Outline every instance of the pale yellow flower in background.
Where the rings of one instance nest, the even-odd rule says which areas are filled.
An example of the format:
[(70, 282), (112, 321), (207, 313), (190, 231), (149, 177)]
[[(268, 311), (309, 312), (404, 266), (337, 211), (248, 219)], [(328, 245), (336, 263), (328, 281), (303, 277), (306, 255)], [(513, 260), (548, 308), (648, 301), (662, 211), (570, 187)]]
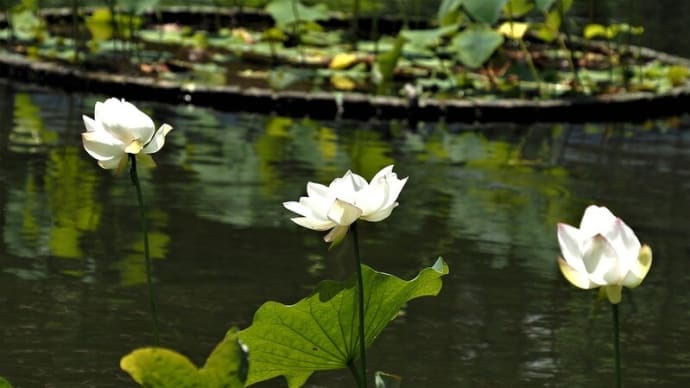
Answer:
[(300, 215), (291, 220), (297, 224), (309, 229), (321, 231), (331, 230), (323, 239), (327, 242), (337, 243), (344, 238), (351, 224), (360, 219), (371, 222), (381, 221), (388, 217), (398, 204), (397, 199), (408, 178), (399, 179), (396, 173), (392, 172), (394, 166), (390, 165), (382, 169), (368, 182), (362, 177), (348, 170), (343, 177), (334, 179), (328, 186), (311, 182), (307, 184), (307, 197), (302, 197), (297, 201), (283, 202), (285, 208)]
[(611, 303), (616, 304), (621, 301), (622, 287), (634, 288), (641, 284), (652, 264), (652, 252), (650, 247), (646, 245), (642, 246), (633, 231), (623, 221), (612, 214), (607, 208), (591, 205), (586, 210), (581, 221), (579, 229), (563, 223), (558, 223), (558, 239), (562, 255), (559, 259), (559, 264), (561, 271), (567, 280), (575, 286), (584, 289), (589, 289), (602, 287)]
[(169, 124), (163, 124), (156, 130), (152, 119), (129, 102), (111, 97), (104, 102), (96, 102), (95, 107), (95, 114), (93, 119), (83, 114), (83, 119), (87, 132), (82, 133), (83, 145), (88, 154), (97, 160), (99, 165), (105, 169), (117, 169), (121, 164), (126, 154), (138, 154), (142, 151), (147, 154), (151, 154), (160, 150), (165, 142), (165, 136), (173, 129)]

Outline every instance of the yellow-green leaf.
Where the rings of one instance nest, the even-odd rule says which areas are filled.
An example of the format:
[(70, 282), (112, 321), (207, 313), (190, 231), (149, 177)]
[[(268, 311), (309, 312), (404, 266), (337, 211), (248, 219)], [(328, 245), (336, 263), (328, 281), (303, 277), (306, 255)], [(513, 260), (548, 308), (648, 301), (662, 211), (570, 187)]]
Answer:
[(214, 349), (203, 367), (199, 369), (186, 357), (172, 350), (152, 347), (138, 349), (123, 357), (120, 362), (120, 367), (129, 374), (139, 385), (150, 388), (205, 388), (209, 387), (226, 388), (244, 388), (248, 366), (248, 354), (238, 340), (238, 330), (233, 328), (229, 330), (224, 339)]
[(337, 53), (331, 60), (329, 64), (329, 69), (345, 69), (351, 66), (356, 62), (358, 58), (356, 54), (350, 53)]
[(498, 32), (503, 35), (512, 39), (522, 39), (529, 27), (529, 23), (517, 22), (505, 22), (498, 27)]

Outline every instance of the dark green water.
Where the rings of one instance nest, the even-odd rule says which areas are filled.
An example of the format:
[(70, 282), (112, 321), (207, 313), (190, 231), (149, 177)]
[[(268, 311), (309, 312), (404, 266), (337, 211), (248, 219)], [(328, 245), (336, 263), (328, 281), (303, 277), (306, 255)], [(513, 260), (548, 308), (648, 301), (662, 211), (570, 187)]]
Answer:
[[(391, 217), (384, 222), (361, 226), (363, 260), (374, 268), (408, 278), (442, 254), (452, 270), (439, 297), (412, 301), (373, 345), (369, 368), (402, 374), (408, 387), (610, 387), (614, 379), (609, 306), (593, 304), (595, 293), (575, 289), (562, 278), (557, 267), (556, 221), (577, 224), (585, 207), (591, 203), (606, 205), (623, 218), (654, 251), (654, 265), (642, 286), (625, 295), (621, 306), (623, 370), (626, 387), (685, 387), (690, 381), (690, 252), (688, 224), (690, 188), (690, 117), (674, 118), (645, 124), (497, 126), (480, 127), (428, 124), (411, 131), (404, 123), (321, 122), (218, 112), (198, 108), (139, 103), (157, 122), (166, 121), (175, 127), (162, 151), (154, 156), (159, 167), (140, 172), (150, 219), (155, 274), (164, 346), (178, 350), (200, 364), (230, 326), (247, 327), (259, 305), (269, 299), (291, 304), (308, 294), (320, 279), (342, 279), (353, 272), (352, 253), (348, 243), (329, 252), (319, 233), (297, 227), (280, 203), (300, 197), (308, 180), (327, 182), (351, 168), (368, 178), (381, 167), (394, 162), (397, 173), (410, 178)], [(0, 83), (0, 373), (19, 387), (134, 387), (118, 366), (121, 355), (151, 342), (139, 222), (134, 189), (126, 176), (115, 177), (99, 168), (80, 146), (81, 114), (92, 115), (94, 102), (107, 96), (82, 96)], [(313, 375), (308, 387), (352, 387), (348, 371)], [(259, 386), (285, 386), (277, 379)]]

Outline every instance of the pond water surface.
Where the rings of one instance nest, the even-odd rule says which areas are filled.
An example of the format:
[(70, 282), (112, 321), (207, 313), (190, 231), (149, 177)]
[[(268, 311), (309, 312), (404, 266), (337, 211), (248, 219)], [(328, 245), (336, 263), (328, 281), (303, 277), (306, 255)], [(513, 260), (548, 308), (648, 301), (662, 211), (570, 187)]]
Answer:
[[(392, 216), (384, 222), (360, 226), (363, 261), (373, 267), (408, 279), (443, 255), (451, 268), (439, 297), (413, 300), (376, 341), (370, 353), (370, 369), (402, 374), (407, 387), (611, 387), (613, 376), (610, 309), (594, 302), (596, 293), (575, 289), (562, 278), (557, 265), (556, 222), (578, 223), (587, 204), (604, 204), (624, 219), (655, 252), (653, 268), (641, 287), (625, 294), (621, 306), (623, 369), (626, 387), (683, 387), (690, 383), (690, 251), (688, 226), (690, 181), (690, 118), (680, 117), (640, 124), (540, 124), (527, 127), (421, 124), (411, 128), (404, 122), (324, 122), (257, 115), (222, 113), (200, 108), (136, 102), (158, 122), (166, 121), (175, 127), (164, 149), (155, 156), (158, 167), (140, 171), (150, 225), (163, 345), (183, 353), (200, 364), (229, 327), (248, 327), (255, 310), (268, 299), (292, 304), (305, 296), (323, 279), (344, 279), (354, 270), (349, 243), (329, 251), (320, 234), (296, 226), (280, 203), (302, 196), (307, 180), (327, 183), (350, 168), (368, 178), (381, 167), (394, 163), (398, 175), (410, 177)], [(119, 358), (135, 348), (152, 344), (135, 190), (126, 175), (114, 176), (100, 168), (81, 148), (82, 114), (92, 115), (94, 103), (108, 96), (67, 94), (2, 82), (0, 86), (0, 374), (19, 387), (120, 387), (135, 386), (119, 368)], [(308, 387), (352, 387), (351, 377), (346, 370), (315, 374), (308, 382)], [(286, 386), (282, 380), (259, 383), (261, 387)]]

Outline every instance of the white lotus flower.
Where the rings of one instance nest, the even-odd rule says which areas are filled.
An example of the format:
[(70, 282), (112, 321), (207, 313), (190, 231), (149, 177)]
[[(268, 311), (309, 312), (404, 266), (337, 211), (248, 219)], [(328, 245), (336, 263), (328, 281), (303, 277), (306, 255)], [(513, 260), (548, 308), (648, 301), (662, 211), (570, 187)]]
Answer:
[(390, 215), (392, 211), (398, 204), (397, 199), (408, 178), (398, 179), (397, 174), (392, 172), (393, 166), (391, 165), (380, 170), (369, 183), (362, 177), (348, 170), (343, 177), (334, 179), (328, 186), (311, 182), (307, 184), (307, 197), (302, 197), (297, 201), (283, 202), (284, 207), (302, 216), (291, 219), (298, 225), (314, 230), (324, 231), (330, 229), (329, 233), (324, 237), (324, 241), (337, 243), (344, 238), (351, 224), (359, 219), (372, 222), (382, 221)]
[(622, 287), (635, 288), (641, 283), (650, 269), (652, 261), (652, 252), (650, 247), (646, 245), (642, 246), (632, 230), (621, 219), (616, 217), (605, 207), (600, 207), (592, 205), (587, 208), (583, 216), (579, 229), (563, 223), (558, 223), (558, 238), (562, 256), (558, 258), (561, 271), (567, 280), (575, 286), (584, 289), (602, 287), (606, 293), (610, 302), (615, 304), (621, 301)]
[(126, 154), (137, 154), (142, 151), (148, 154), (155, 153), (163, 147), (165, 140), (165, 136), (173, 129), (169, 124), (163, 124), (156, 131), (152, 119), (129, 102), (111, 97), (104, 102), (96, 102), (95, 107), (95, 113), (94, 120), (83, 114), (83, 119), (87, 132), (82, 133), (83, 146), (88, 153), (98, 161), (99, 166), (105, 169), (117, 169)]

